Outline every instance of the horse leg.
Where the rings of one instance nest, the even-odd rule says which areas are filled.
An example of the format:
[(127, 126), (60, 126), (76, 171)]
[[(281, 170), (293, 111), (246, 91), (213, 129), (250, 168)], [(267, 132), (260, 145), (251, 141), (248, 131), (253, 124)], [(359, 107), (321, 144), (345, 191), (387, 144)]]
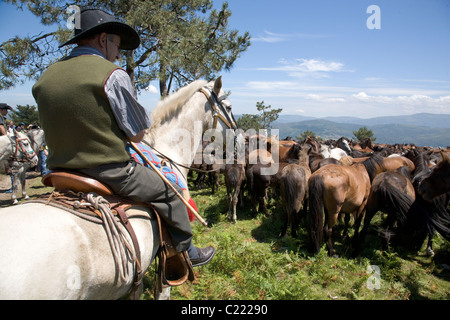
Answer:
[(359, 253), (359, 231), (363, 216), (364, 215), (359, 212), (358, 212), (355, 220), (354, 227), (354, 234), (352, 239), (352, 243), (354, 250), (353, 252), (354, 256), (358, 255)]
[(426, 251), (426, 255), (429, 256), (433, 257), (434, 255), (434, 251), (432, 247), (432, 240), (434, 236), (435, 231), (434, 230), (428, 233), (428, 241)]
[(344, 215), (344, 227), (345, 225), (342, 235), (343, 239), (346, 239), (348, 235), (348, 231), (350, 219), (350, 214), (346, 213), (342, 215)]
[(232, 200), (233, 208), (233, 222), (236, 223), (237, 221), (237, 214), (236, 209), (240, 192), (240, 188), (241, 187), (237, 186), (234, 192)]
[(390, 214), (389, 213), (385, 222), (386, 227), (384, 233), (385, 234), (383, 246), (385, 250), (387, 250), (391, 241), (391, 239), (394, 235), (393, 231), (390, 231), (394, 229), (394, 225), (396, 221), (396, 219)]
[(27, 194), (26, 189), (26, 171), (25, 167), (22, 167), (20, 174), (19, 172), (20, 181), (22, 189), (22, 196), (23, 196), (25, 200), (30, 198), (29, 197)]
[(338, 218), (339, 212), (335, 213), (329, 214), (328, 210), (325, 210), (325, 215), (324, 232), (324, 236), (326, 240), (328, 252), (329, 257), (330, 256), (337, 257), (337, 256), (332, 243), (332, 237), (333, 227), (336, 223)]
[(228, 211), (228, 216), (227, 218), (230, 223), (232, 220), (232, 203), (233, 203), (231, 187), (230, 188), (227, 184), (227, 193)]
[(18, 202), (16, 194), (18, 191), (18, 183), (19, 183), (16, 171), (14, 174), (13, 172), (11, 176), (12, 184), (12, 190), (11, 197), (12, 203), (13, 205), (18, 204)]
[(267, 189), (264, 190), (264, 195), (262, 196), (258, 196), (259, 205), (258, 207), (259, 211), (257, 212), (263, 212), (265, 216), (269, 217), (269, 214), (266, 203), (267, 195)]
[[(371, 193), (368, 199), (365, 207), (364, 224), (362, 229), (359, 233), (357, 238), (354, 237), (353, 243), (354, 247), (354, 256), (359, 255), (361, 250), (361, 246), (364, 241), (368, 231), (371, 221), (376, 213), (379, 211), (378, 201), (378, 197)], [(363, 215), (360, 215), (362, 220)]]

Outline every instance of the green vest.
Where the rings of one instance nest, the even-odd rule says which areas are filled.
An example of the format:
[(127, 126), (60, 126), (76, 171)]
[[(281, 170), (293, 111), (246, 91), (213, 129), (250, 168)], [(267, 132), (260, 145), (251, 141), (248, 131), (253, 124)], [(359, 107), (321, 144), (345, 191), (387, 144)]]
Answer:
[(114, 64), (98, 56), (92, 55), (85, 55), (62, 60), (50, 66), (32, 88), (33, 95), (38, 105), (39, 121), (45, 133), (45, 137), (49, 152), (47, 164), (50, 169), (56, 169), (60, 168), (73, 169), (92, 168), (104, 164), (124, 162), (130, 159), (130, 155), (125, 151), (126, 137), (123, 131), (119, 128), (104, 90), (104, 84), (112, 72), (119, 67)]

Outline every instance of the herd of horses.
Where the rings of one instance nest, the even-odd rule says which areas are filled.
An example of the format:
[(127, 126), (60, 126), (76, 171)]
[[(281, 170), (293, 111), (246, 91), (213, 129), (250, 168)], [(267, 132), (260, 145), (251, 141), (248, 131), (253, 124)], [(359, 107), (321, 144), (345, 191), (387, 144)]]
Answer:
[[(354, 228), (379, 210), (388, 213), (386, 235), (400, 239), (405, 243), (419, 246), (436, 231), (448, 240), (450, 236), (450, 221), (447, 209), (449, 192), (449, 151), (436, 152), (417, 147), (402, 154), (392, 146), (354, 144), (343, 138), (328, 146), (311, 137), (300, 142), (289, 139), (281, 141), (258, 136), (246, 139), (262, 139), (271, 148), (250, 150), (245, 155), (246, 161), (227, 164), (215, 172), (224, 172), (230, 206), (230, 220), (237, 220), (236, 203), (246, 184), (254, 212), (259, 202), (259, 211), (269, 214), (266, 205), (269, 188), (279, 193), (285, 209), (285, 222), (280, 234), (286, 234), (289, 227), (294, 236), (301, 216), (306, 216), (313, 251), (317, 252), (325, 238), (330, 255), (335, 253), (332, 244), (332, 228), (341, 214), (353, 214), (355, 221)], [(142, 282), (134, 283), (137, 266), (142, 270), (147, 270), (158, 252), (160, 242), (157, 221), (149, 210), (139, 207), (127, 209), (127, 222), (134, 230), (140, 251), (138, 262), (125, 246), (119, 262), (114, 255), (104, 224), (99, 219), (87, 218), (63, 208), (37, 201), (26, 201), (21, 204), (0, 208), (0, 271), (0, 299), (118, 299), (128, 295), (138, 284), (142, 289)], [(202, 136), (209, 130), (215, 130), (215, 144), (230, 141), (229, 134), (236, 131), (231, 105), (222, 86), (222, 81), (220, 77), (213, 82), (196, 81), (184, 87), (158, 103), (151, 115), (152, 123), (144, 138), (159, 152), (168, 156), (175, 164), (193, 164), (196, 152), (202, 144)], [(16, 137), (0, 139), (0, 147), (5, 154), (3, 160), (34, 164), (37, 159), (30, 140), (18, 133)], [(356, 250), (362, 245), (368, 222), (364, 221), (362, 232), (355, 231), (354, 241)], [(189, 166), (179, 168), (179, 177), (186, 186)], [(120, 277), (118, 264), (128, 271), (126, 277)], [(161, 295), (170, 296), (170, 287), (164, 289)], [(278, 169), (274, 174), (267, 174), (269, 167)], [(131, 237), (124, 231), (123, 235), (130, 243)], [(116, 231), (126, 230), (119, 224)]]
[[(437, 230), (445, 239), (450, 240), (450, 215), (448, 209), (450, 196), (449, 161), (450, 150), (410, 145), (400, 145), (374, 144), (368, 138), (356, 143), (344, 137), (337, 140), (320, 141), (316, 138), (308, 137), (301, 142), (288, 137), (284, 141), (258, 135), (246, 137), (247, 143), (252, 139), (265, 139), (266, 145), (275, 144), (279, 154), (272, 159), (267, 160), (271, 153), (266, 150), (257, 150), (265, 155), (264, 161), (250, 161), (251, 154), (247, 150), (245, 163), (209, 165), (204, 164), (193, 166), (193, 171), (199, 168), (212, 170), (211, 177), (213, 192), (218, 187), (219, 175), (223, 174), (227, 192), (228, 210), (228, 219), (235, 223), (237, 219), (237, 202), (242, 204), (245, 190), (253, 213), (260, 212), (269, 215), (267, 204), (270, 198), (275, 197), (282, 205), (282, 225), (279, 236), (285, 236), (289, 227), (292, 236), (296, 238), (300, 222), (303, 221), (308, 230), (310, 250), (315, 253), (319, 252), (325, 241), (329, 255), (336, 255), (333, 245), (333, 228), (340, 219), (344, 224), (343, 237), (347, 236), (349, 221), (353, 217), (352, 251), (355, 256), (361, 254), (373, 217), (380, 211), (385, 213), (384, 224), (379, 233), (385, 246), (390, 244), (399, 245), (412, 250), (419, 250), (428, 235), (427, 254), (433, 255), (432, 242), (433, 235)], [(272, 175), (261, 174), (262, 168), (272, 165), (277, 161), (278, 171)], [(194, 183), (197, 188), (204, 186), (205, 173), (199, 173)]]

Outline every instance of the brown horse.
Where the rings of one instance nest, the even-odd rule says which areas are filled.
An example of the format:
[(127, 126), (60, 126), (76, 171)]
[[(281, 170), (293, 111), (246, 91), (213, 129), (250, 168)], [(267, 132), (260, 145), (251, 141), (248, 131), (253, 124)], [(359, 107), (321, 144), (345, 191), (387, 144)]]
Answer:
[(445, 193), (450, 192), (450, 158), (445, 152), (441, 151), (442, 159), (419, 184), (418, 189), (418, 193), (427, 201), (432, 201), (432, 199)]
[[(346, 166), (331, 164), (321, 168), (311, 175), (309, 182), (309, 217), (310, 223), (309, 230), (314, 252), (317, 253), (320, 251), (324, 233), (326, 238), (327, 247), (329, 255), (334, 255), (335, 253), (332, 243), (332, 229), (338, 218), (339, 213), (344, 213), (353, 214), (355, 221), (355, 234), (354, 239), (358, 239), (358, 231), (369, 195), (371, 183), (371, 177), (378, 168), (382, 167), (381, 159), (377, 157), (372, 157), (361, 163), (357, 163), (350, 166)], [(323, 211), (325, 211), (325, 221), (323, 221)]]
[(299, 220), (300, 211), (304, 205), (305, 200), (308, 198), (308, 180), (311, 175), (311, 171), (309, 167), (309, 158), (308, 154), (311, 149), (309, 146), (305, 146), (300, 149), (300, 146), (293, 147), (299, 150), (298, 162), (289, 163), (283, 167), (277, 175), (278, 177), (282, 202), (284, 208), (283, 223), (281, 234), (281, 236), (285, 236), (288, 225), (290, 225), (292, 237), (296, 237)]

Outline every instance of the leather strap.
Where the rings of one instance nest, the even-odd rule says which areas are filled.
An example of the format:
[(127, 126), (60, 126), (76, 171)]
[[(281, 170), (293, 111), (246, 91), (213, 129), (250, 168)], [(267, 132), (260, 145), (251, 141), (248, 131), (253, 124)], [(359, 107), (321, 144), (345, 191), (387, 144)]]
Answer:
[(141, 264), (141, 254), (139, 244), (137, 237), (125, 211), (131, 206), (125, 205), (120, 205), (114, 208), (118, 215), (120, 220), (128, 232), (132, 240), (135, 249), (136, 255), (136, 266), (135, 271), (134, 282), (130, 291), (130, 294), (133, 294), (135, 300), (139, 299), (140, 293), (138, 289), (142, 283), (143, 275)]

